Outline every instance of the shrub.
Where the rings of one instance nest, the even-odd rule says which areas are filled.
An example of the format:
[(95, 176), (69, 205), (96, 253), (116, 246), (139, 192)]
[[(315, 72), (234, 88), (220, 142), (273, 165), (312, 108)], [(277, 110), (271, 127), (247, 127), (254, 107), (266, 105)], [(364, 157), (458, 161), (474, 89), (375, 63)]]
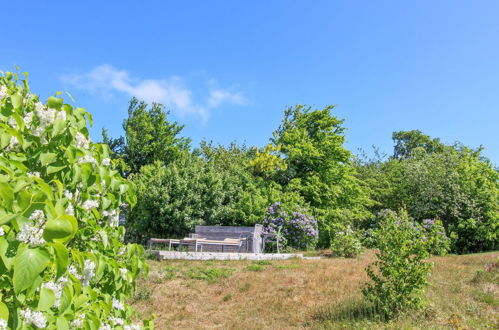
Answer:
[(422, 239), (427, 240), (427, 244), (428, 252), (433, 255), (445, 255), (449, 251), (451, 244), (450, 240), (445, 233), (445, 229), (441, 220), (428, 219), (424, 219), (422, 223), (423, 234)]
[(49, 97), (45, 104), (40, 103), (38, 96), (31, 94), (26, 78), (22, 81), (17, 74), (7, 73), (0, 77), (0, 297), (0, 328), (25, 329), (41, 328), (62, 329), (108, 329), (121, 326), (125, 329), (140, 328), (130, 323), (136, 314), (124, 301), (135, 290), (135, 279), (146, 266), (141, 259), (143, 249), (136, 245), (123, 245), (124, 228), (119, 225), (119, 206), (124, 203), (134, 204), (134, 195), (126, 181), (113, 169), (107, 146), (92, 143), (89, 139), (87, 125), (91, 123), (91, 115), (84, 110), (64, 103), (62, 97)]
[(279, 245), (284, 248), (289, 247), (297, 249), (308, 249), (316, 247), (318, 236), (318, 228), (317, 221), (312, 217), (299, 212), (292, 212), (290, 215), (289, 212), (285, 211), (283, 206), (280, 202), (276, 202), (269, 207), (264, 218), (263, 225), (263, 234), (275, 234), (279, 241)]
[(350, 225), (335, 224), (332, 228), (332, 233), (331, 250), (334, 255), (344, 257), (352, 258), (358, 256), (362, 251), (362, 245), (358, 233), (352, 229)]
[(379, 250), (376, 254), (378, 259), (365, 270), (372, 281), (366, 284), (362, 291), (365, 297), (376, 306), (377, 310), (387, 318), (391, 318), (404, 311), (411, 309), (419, 309), (425, 304), (422, 296), (432, 264), (424, 261), (429, 255), (428, 240), (423, 240), (421, 228), (415, 225), (405, 211), (401, 211), (399, 216), (394, 211), (385, 210), (380, 213), (380, 227), (377, 234), (377, 246)]

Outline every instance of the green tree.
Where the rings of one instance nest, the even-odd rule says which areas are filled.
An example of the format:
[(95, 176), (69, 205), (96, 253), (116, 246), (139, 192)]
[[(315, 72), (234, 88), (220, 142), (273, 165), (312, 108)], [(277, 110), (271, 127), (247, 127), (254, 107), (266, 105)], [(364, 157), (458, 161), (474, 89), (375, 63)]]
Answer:
[(123, 123), (123, 128), (125, 132), (125, 138), (121, 137), (117, 139), (112, 139), (108, 137), (106, 132), (103, 131), (103, 141), (109, 145), (115, 157), (124, 161), (127, 166), (121, 166), (124, 175), (127, 176), (132, 173), (137, 173), (142, 166), (159, 161), (168, 164), (175, 160), (184, 151), (190, 149), (190, 139), (179, 136), (184, 126), (180, 125), (176, 122), (170, 123), (167, 117), (169, 113), (161, 104), (155, 103), (149, 108), (147, 104), (134, 98), (129, 103), (128, 116)]
[[(286, 191), (297, 191), (318, 213), (320, 219), (322, 218), (321, 235), (329, 232), (329, 224), (336, 222), (349, 222), (366, 218), (370, 215), (366, 208), (371, 203), (362, 182), (355, 177), (355, 171), (351, 164), (351, 154), (344, 146), (345, 139), (343, 121), (332, 115), (333, 106), (328, 106), (323, 109), (318, 110), (302, 105), (286, 108), (281, 125), (274, 133), (272, 140), (274, 146), (281, 146), (281, 150), (288, 168), (279, 172), (278, 181), (284, 186)], [(328, 245), (330, 237), (322, 235), (322, 245)]]
[(413, 130), (409, 131), (401, 131), (393, 132), (392, 137), (395, 144), (394, 149), (394, 157), (400, 159), (405, 158), (409, 158), (414, 152), (423, 151), (427, 153), (439, 152), (443, 151), (445, 146), (440, 141), (437, 137), (433, 139), (429, 136), (424, 134), (418, 130)]
[(371, 209), (374, 213), (384, 208), (395, 209), (406, 208), (410, 215), (420, 222), (426, 219), (441, 219), (449, 237), (452, 237), (452, 251), (457, 252), (473, 252), (498, 249), (499, 245), (499, 173), (488, 160), (481, 155), (481, 149), (473, 150), (459, 144), (451, 146), (443, 146), (439, 151), (427, 152), (412, 152), (411, 157), (401, 158), (377, 159), (356, 163), (358, 177), (370, 186), (371, 198), (377, 202)]

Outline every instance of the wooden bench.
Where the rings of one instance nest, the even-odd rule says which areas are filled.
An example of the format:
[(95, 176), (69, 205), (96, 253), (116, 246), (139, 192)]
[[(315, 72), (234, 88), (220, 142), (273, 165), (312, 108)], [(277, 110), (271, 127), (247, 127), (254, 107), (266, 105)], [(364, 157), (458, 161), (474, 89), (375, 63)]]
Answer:
[[(202, 237), (208, 240), (219, 241), (223, 241), (227, 239), (238, 239), (242, 240), (241, 246), (233, 244), (226, 244), (225, 246), (229, 250), (231, 249), (240, 252), (263, 253), (262, 244), (263, 246), (262, 237), (262, 226), (258, 224), (253, 227), (222, 226), (196, 226), (194, 235), (198, 237)], [(216, 250), (218, 246), (214, 245), (205, 244), (206, 249), (204, 250), (211, 251)]]
[(180, 240), (176, 239), (168, 239), (150, 238), (148, 242), (148, 248), (151, 249), (153, 244), (168, 244), (169, 248), (169, 250), (171, 250), (173, 245), (180, 245)]
[(220, 247), (223, 253), (226, 248), (233, 251), (242, 252), (263, 253), (262, 230), (262, 225), (256, 225), (252, 227), (218, 226), (196, 226), (193, 234), (183, 239), (171, 239), (151, 238), (148, 243), (149, 250), (153, 244), (167, 244), (170, 251), (175, 244), (181, 251), (184, 246), (193, 247), (195, 251), (202, 250), (217, 251)]

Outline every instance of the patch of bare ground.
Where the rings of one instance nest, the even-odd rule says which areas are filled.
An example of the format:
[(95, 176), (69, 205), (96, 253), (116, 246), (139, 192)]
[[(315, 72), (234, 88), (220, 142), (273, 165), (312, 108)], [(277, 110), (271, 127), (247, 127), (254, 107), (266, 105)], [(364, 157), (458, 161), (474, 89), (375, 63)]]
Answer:
[[(404, 316), (387, 324), (357, 311), (363, 304), (360, 288), (367, 279), (364, 268), (375, 259), (373, 251), (368, 251), (355, 259), (286, 260), (259, 263), (248, 261), (151, 261), (150, 277), (140, 281), (138, 289), (132, 302), (142, 317), (156, 316), (155, 324), (157, 329), (278, 329), (323, 328), (333, 329), (398, 327), (405, 328), (493, 328), (498, 325), (497, 285), (494, 281), (494, 270), (486, 271), (499, 259), (499, 253), (490, 253), (461, 256), (435, 257), (431, 261), (435, 263), (431, 277), (431, 283), (426, 293), (430, 305), (425, 312)], [(345, 308), (350, 309), (347, 314), (337, 313)], [(342, 315), (350, 315), (346, 319)]]

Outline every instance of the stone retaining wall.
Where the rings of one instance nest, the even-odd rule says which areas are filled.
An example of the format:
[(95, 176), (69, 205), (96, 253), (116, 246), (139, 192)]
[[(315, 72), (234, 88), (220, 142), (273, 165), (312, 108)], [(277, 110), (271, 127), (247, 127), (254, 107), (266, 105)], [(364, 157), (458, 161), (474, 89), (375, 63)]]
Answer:
[(172, 259), (195, 260), (282, 260), (296, 258), (302, 259), (304, 254), (266, 253), (229, 253), (207, 252), (189, 252), (167, 251), (157, 251), (161, 259)]

